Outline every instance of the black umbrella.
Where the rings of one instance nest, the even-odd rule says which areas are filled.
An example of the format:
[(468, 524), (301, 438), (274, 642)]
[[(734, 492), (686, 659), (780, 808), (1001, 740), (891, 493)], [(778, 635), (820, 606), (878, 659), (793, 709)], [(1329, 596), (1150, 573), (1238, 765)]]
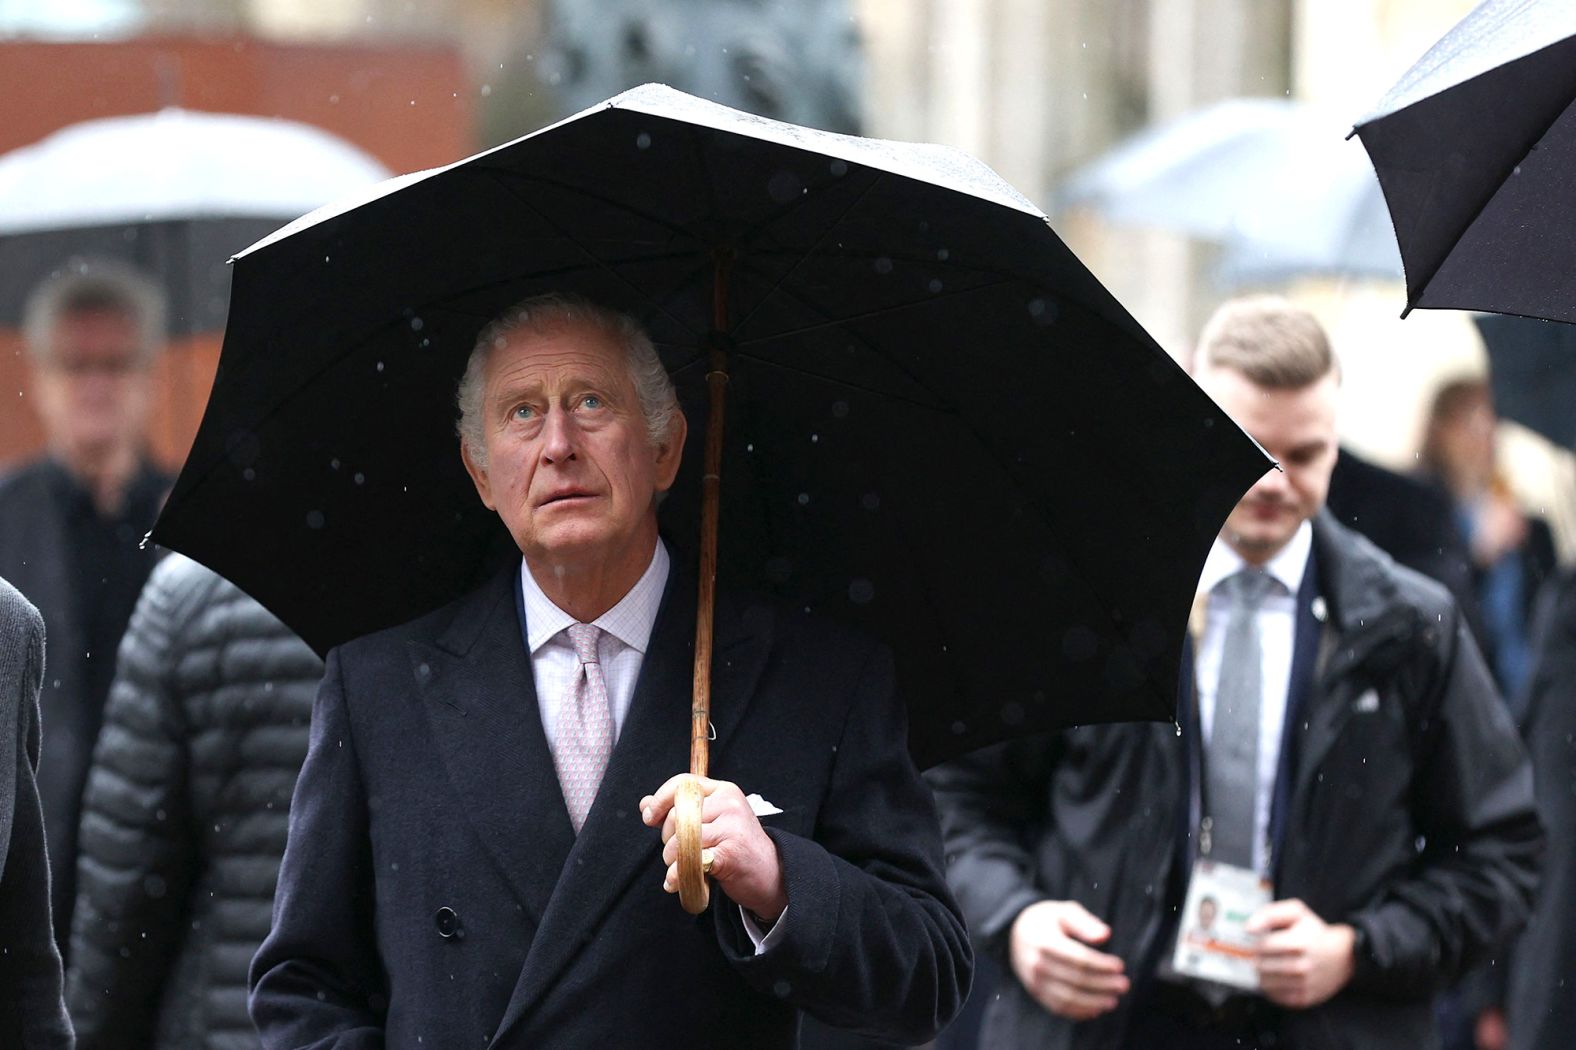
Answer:
[(1486, 0), (1441, 39), (1355, 128), (1374, 163), (1396, 232), (1406, 275), (1408, 312), (1415, 307), (1473, 309), (1576, 322), (1576, 4), (1568, 0)]
[(954, 150), (843, 137), (761, 119), (650, 85), (510, 144), (301, 219), (236, 259), (230, 320), (213, 393), (196, 443), (152, 536), (238, 582), (320, 650), (450, 601), (518, 552), (475, 494), (458, 456), (451, 396), (479, 327), (523, 296), (565, 288), (632, 312), (649, 323), (694, 427), (677, 489), (663, 506), (664, 532), (676, 546), (694, 548), (708, 354), (724, 354), (731, 374), (722, 474), (720, 580), (767, 589), (817, 613), (861, 622), (894, 646), (912, 714), (911, 750), (924, 765), (1006, 737), (1078, 723), (1173, 716), (1184, 626), (1204, 556), (1230, 507), (1270, 462), (1089, 274), (1033, 207), (980, 163)]
[(1576, 327), (1527, 318), (1482, 315), (1475, 318), (1487, 348), (1493, 399), (1497, 414), (1518, 423), (1566, 448), (1576, 451)]

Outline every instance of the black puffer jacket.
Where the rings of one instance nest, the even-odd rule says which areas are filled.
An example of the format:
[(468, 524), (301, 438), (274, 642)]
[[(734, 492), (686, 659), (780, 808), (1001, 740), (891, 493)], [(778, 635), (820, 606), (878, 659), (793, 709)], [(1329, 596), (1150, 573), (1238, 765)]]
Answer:
[(125, 637), (87, 788), (81, 832), (78, 895), (73, 925), (68, 1000), (81, 1048), (251, 1048), (259, 1045), (246, 1009), (248, 964), (269, 928), (278, 866), (285, 846), (290, 798), (307, 749), (310, 712), (323, 665), (305, 644), (239, 589), (194, 562), (172, 555), (151, 575)]

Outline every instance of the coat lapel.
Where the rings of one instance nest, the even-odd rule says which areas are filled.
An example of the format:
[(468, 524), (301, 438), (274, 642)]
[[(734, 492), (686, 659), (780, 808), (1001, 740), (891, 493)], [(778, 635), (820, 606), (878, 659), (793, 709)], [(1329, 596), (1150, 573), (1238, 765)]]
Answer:
[(1352, 673), (1372, 660), (1377, 652), (1406, 634), (1406, 616), (1397, 612), (1394, 585), (1375, 567), (1370, 556), (1324, 511), (1315, 519), (1314, 538), (1321, 594), (1327, 596), (1328, 620), (1322, 627), (1305, 716), (1300, 722), (1307, 727), (1300, 733), (1290, 805), (1304, 799), (1309, 785), (1352, 714)]
[(481, 841), (522, 904), (541, 921), (575, 838), (543, 731), (531, 671), (514, 599), (516, 565), (467, 600), (436, 644), (413, 643), (410, 648), (411, 672), (418, 685), (435, 741), (451, 784)]
[[(577, 955), (592, 942), (596, 927), (612, 913), (634, 879), (642, 876), (660, 881), (660, 835), (643, 824), (637, 809), (639, 799), (688, 767), (696, 600), (696, 578), (675, 566), (667, 585), (628, 715), (590, 813), (568, 856), (499, 1029), (499, 1036), (521, 1020), (538, 1002)], [(713, 723), (718, 733), (714, 749), (724, 748), (743, 716), (769, 649), (771, 620), (765, 609), (741, 610), (719, 600), (713, 674)]]

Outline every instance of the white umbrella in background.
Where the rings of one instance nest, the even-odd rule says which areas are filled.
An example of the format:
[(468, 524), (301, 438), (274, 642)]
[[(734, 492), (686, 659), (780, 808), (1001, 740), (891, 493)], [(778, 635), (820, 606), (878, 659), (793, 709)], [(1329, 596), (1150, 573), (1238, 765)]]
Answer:
[(170, 294), (173, 334), (220, 329), (228, 302), (228, 257), (277, 227), (337, 197), (388, 177), (389, 170), (362, 149), (320, 128), (298, 122), (251, 116), (168, 109), (156, 113), (97, 119), (66, 127), (31, 145), (0, 156), (0, 323), (16, 324), (31, 286), (73, 257), (93, 255), (123, 259), (157, 276)]
[(1133, 136), (1070, 177), (1059, 194), (1058, 206), (1088, 209), (1112, 223), (1172, 231), (1222, 246), (1218, 275), (1227, 284), (1268, 283), (1305, 275), (1399, 278), (1401, 270), (1379, 184), (1358, 145), (1344, 140), (1350, 126), (1333, 115), (1284, 99), (1240, 97), (1215, 104)]

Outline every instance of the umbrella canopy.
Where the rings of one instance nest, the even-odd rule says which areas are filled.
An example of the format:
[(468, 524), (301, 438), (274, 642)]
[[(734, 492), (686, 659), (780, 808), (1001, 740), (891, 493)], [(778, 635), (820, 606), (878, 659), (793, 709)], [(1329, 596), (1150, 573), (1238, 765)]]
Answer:
[(1387, 278), (1401, 274), (1378, 183), (1360, 151), (1342, 142), (1343, 125), (1330, 115), (1303, 104), (1275, 98), (1235, 98), (1216, 103), (1136, 135), (1071, 176), (1058, 198), (1061, 205), (1087, 208), (1116, 223), (1169, 230), (1223, 245), (1219, 274), (1226, 284), (1262, 283), (1307, 274)]
[(926, 763), (1008, 736), (1080, 722), (1172, 717), (1184, 626), (1203, 559), (1228, 510), (1270, 462), (1088, 273), (1031, 205), (980, 163), (953, 150), (849, 138), (764, 120), (657, 86), (643, 86), (542, 131), (446, 168), (404, 177), (301, 219), (236, 258), (231, 314), (215, 386), (197, 441), (152, 536), (237, 581), (320, 650), (450, 601), (519, 553), (463, 473), (454, 432), (453, 392), (479, 328), (513, 301), (548, 290), (573, 290), (644, 319), (677, 383), (692, 429), (678, 485), (662, 507), (664, 534), (680, 549), (695, 545), (704, 394), (718, 260), (726, 260), (730, 384), (722, 472), (720, 578), (725, 585), (765, 588), (812, 612), (860, 622), (893, 645), (912, 713), (912, 750)]
[(171, 108), (156, 113), (91, 120), (64, 128), (36, 143), (0, 156), (0, 269), (8, 278), (0, 288), (0, 322), (16, 323), (31, 286), (72, 255), (110, 256), (130, 262), (161, 278), (172, 297), (171, 315), (178, 335), (222, 327), (228, 279), (226, 260), (241, 248), (286, 222), (347, 192), (387, 178), (388, 170), (363, 150), (319, 128), (297, 122), (241, 115), (195, 112)]
[(1379, 176), (1405, 267), (1408, 311), (1418, 307), (1472, 309), (1576, 322), (1576, 80), (1576, 5), (1566, 0), (1486, 0), (1430, 49), (1356, 128)]
[(1576, 327), (1533, 319), (1488, 314), (1475, 317), (1489, 356), (1489, 371), (1496, 413), (1526, 427), (1564, 448), (1576, 451)]

